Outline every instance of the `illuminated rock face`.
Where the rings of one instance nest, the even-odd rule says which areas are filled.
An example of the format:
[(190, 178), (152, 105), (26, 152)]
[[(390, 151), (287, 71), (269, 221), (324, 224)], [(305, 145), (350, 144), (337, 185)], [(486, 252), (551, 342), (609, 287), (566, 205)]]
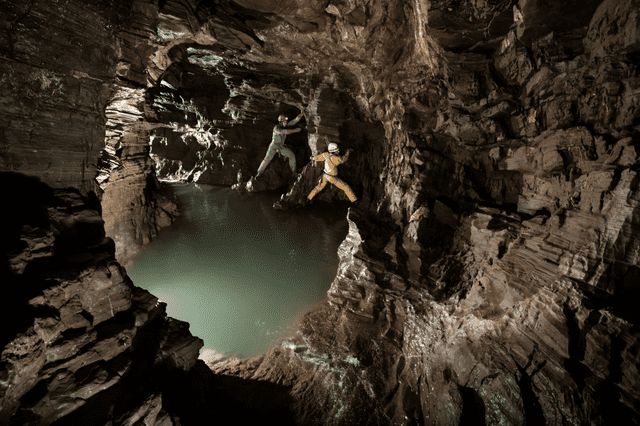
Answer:
[[(129, 405), (105, 391), (82, 400), (118, 414), (139, 411), (149, 424), (191, 424), (200, 416), (218, 417), (220, 407), (250, 406), (247, 416), (287, 414), (297, 424), (455, 424), (473, 421), (489, 424), (631, 424), (639, 422), (638, 324), (638, 183), (639, 81), (638, 1), (541, 2), (365, 1), (234, 1), (214, 2), (130, 2), (87, 8), (8, 5), (2, 42), (4, 75), (10, 76), (0, 106), (1, 168), (33, 175), (54, 187), (74, 186), (83, 194), (98, 193), (106, 230), (124, 253), (133, 241), (144, 242), (175, 213), (170, 204), (155, 196), (154, 161), (160, 176), (244, 188), (265, 154), (277, 114), (305, 112), (304, 132), (288, 137), (304, 175), (294, 185), (284, 162), (275, 158), (255, 190), (284, 187), (283, 207), (296, 207), (315, 184), (321, 169), (306, 162), (333, 141), (354, 152), (339, 172), (363, 201), (348, 212), (350, 232), (340, 249), (341, 265), (325, 301), (303, 319), (299, 332), (263, 356), (245, 360), (208, 360), (214, 375), (199, 362), (189, 375), (171, 375), (185, 392), (171, 393), (163, 381), (144, 382), (149, 372), (133, 361), (133, 349), (121, 348), (119, 368), (103, 357), (92, 379), (73, 380), (83, 353), (62, 352), (51, 367), (46, 348), (28, 368), (15, 348), (39, 329), (42, 348), (65, 346), (67, 340), (92, 339), (92, 330), (110, 317), (99, 297), (63, 315), (62, 304), (52, 302), (56, 286), (71, 286), (55, 276), (27, 299), (35, 311), (24, 316), (24, 328), (7, 337), (0, 364), (4, 419), (55, 419), (47, 400), (69, 403), (59, 424), (71, 424), (83, 415), (78, 398), (65, 402), (77, 384), (119, 387), (115, 371), (123, 367), (144, 384)], [(32, 229), (75, 222), (49, 210), (24, 232), (22, 251), (13, 252), (7, 277), (26, 281), (35, 256), (48, 256), (54, 236)], [(124, 312), (155, 312), (152, 302), (141, 302), (116, 265), (91, 251), (85, 256), (89, 287), (111, 270), (110, 285)], [(44, 37), (46, 22), (67, 22), (63, 37)], [(329, 186), (317, 198), (329, 202), (345, 196)], [(123, 329), (143, 335), (144, 324), (123, 322)], [(274, 397), (262, 405), (252, 393), (268, 390)], [(188, 367), (195, 362), (195, 349), (180, 357)], [(115, 334), (97, 332), (97, 341), (107, 344)], [(66, 375), (54, 375), (55, 367), (69, 363)], [(43, 149), (52, 154), (47, 164), (39, 154)], [(69, 48), (74, 39), (84, 46), (79, 51)], [(91, 182), (98, 168), (99, 191)], [(159, 324), (172, 323), (158, 312)], [(86, 218), (95, 230), (96, 214)], [(223, 405), (206, 404), (217, 396)], [(179, 328), (169, 334), (179, 342)]]

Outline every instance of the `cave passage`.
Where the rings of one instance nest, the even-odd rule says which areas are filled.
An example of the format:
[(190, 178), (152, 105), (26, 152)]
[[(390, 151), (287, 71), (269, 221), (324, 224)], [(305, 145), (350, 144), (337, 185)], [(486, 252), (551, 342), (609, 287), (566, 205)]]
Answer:
[(346, 204), (319, 205), (292, 211), (281, 211), (271, 208), (279, 193), (241, 193), (222, 187), (171, 182), (181, 214), (171, 227), (164, 229), (133, 261), (127, 271), (135, 284), (149, 291), (167, 304), (167, 315), (190, 323), (190, 332), (204, 340), (204, 349), (211, 349), (228, 355), (251, 356), (262, 353), (290, 332), (298, 319), (315, 304), (324, 298), (336, 273), (338, 262), (337, 249), (347, 233)]

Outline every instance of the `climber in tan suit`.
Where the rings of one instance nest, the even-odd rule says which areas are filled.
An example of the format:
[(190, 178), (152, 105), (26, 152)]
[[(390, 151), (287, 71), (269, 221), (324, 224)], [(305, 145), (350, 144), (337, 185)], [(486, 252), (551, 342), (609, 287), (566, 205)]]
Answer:
[(350, 152), (349, 150), (344, 156), (337, 155), (338, 151), (338, 145), (334, 143), (330, 143), (328, 147), (328, 151), (311, 158), (314, 161), (325, 161), (323, 176), (321, 182), (310, 192), (307, 198), (310, 202), (315, 195), (323, 189), (327, 184), (329, 182), (343, 191), (347, 196), (351, 202), (355, 203), (358, 199), (349, 185), (337, 176), (338, 175), (337, 166), (343, 163), (348, 159)]

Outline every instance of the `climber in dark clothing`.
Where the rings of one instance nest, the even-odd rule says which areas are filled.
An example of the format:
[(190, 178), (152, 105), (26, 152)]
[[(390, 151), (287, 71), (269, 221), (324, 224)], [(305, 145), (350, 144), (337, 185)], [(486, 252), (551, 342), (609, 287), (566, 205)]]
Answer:
[(290, 129), (286, 128), (295, 125), (303, 116), (302, 111), (294, 120), (288, 121), (288, 117), (283, 114), (278, 117), (279, 123), (274, 126), (272, 140), (269, 146), (266, 154), (258, 169), (257, 173), (254, 179), (257, 179), (264, 171), (274, 157), (276, 153), (280, 153), (288, 159), (290, 167), (294, 176), (297, 177), (295, 153), (289, 148), (284, 145), (286, 135), (294, 133), (300, 132), (301, 128)]
[(337, 166), (348, 159), (350, 152), (349, 150), (344, 156), (337, 155), (339, 150), (337, 143), (330, 143), (328, 147), (328, 152), (326, 152), (311, 158), (312, 161), (325, 161), (323, 176), (321, 181), (309, 194), (307, 198), (309, 203), (314, 198), (316, 194), (322, 190), (326, 186), (328, 182), (331, 183), (343, 191), (347, 196), (351, 202), (355, 203), (358, 199), (349, 185), (337, 176), (338, 175)]

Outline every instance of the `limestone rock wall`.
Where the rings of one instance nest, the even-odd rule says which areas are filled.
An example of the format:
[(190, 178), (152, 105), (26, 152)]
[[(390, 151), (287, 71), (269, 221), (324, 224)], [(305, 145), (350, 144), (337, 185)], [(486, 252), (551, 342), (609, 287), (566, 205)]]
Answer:
[(107, 233), (116, 240), (118, 258), (123, 261), (129, 260), (135, 246), (149, 241), (160, 227), (168, 225), (176, 212), (170, 200), (159, 195), (160, 203), (153, 201), (154, 193), (158, 188), (148, 156), (148, 128), (139, 125), (145, 120), (147, 70), (155, 52), (157, 6), (152, 2), (136, 1), (99, 2), (88, 6), (81, 2), (66, 2), (59, 4), (43, 1), (26, 2), (4, 2), (2, 16), (2, 102), (0, 123), (1, 169), (38, 177), (45, 183), (57, 188), (76, 187), (86, 195), (103, 196)]
[(166, 56), (165, 47), (160, 45), (159, 12), (157, 2), (136, 1), (131, 3), (127, 23), (116, 35), (114, 43), (118, 50), (117, 61), (114, 65), (116, 76), (111, 87), (105, 109), (106, 129), (103, 147), (99, 160), (96, 180), (99, 186), (106, 232), (116, 242), (116, 257), (125, 266), (137, 252), (156, 235), (159, 229), (170, 224), (177, 213), (177, 207), (171, 199), (161, 192), (149, 154), (151, 133), (154, 127), (148, 124), (148, 118), (153, 116), (146, 88), (155, 84), (157, 77), (171, 62)]
[[(115, 246), (114, 241), (105, 236), (104, 223), (95, 207), (76, 190), (54, 190), (35, 179), (16, 174), (0, 173), (1, 184), (13, 186), (16, 214), (4, 217), (3, 224), (19, 231), (2, 240), (3, 267), (0, 277), (4, 286), (0, 364), (0, 424), (20, 425), (134, 424), (141, 421), (151, 424), (179, 424), (178, 418), (163, 406), (162, 393), (179, 383), (196, 361), (202, 341), (189, 335), (188, 324), (166, 317), (164, 304), (148, 292), (134, 286), (123, 268), (114, 258)], [(34, 201), (28, 194), (35, 194), (39, 198)]]
[(96, 174), (98, 156), (104, 144), (105, 121), (104, 110), (110, 85), (115, 75), (115, 64), (117, 60), (116, 33), (129, 14), (130, 5), (125, 2), (115, 2), (109, 9), (99, 3), (86, 6), (73, 2), (61, 9), (57, 4), (46, 1), (2, 2), (2, 35), (0, 39), (2, 87), (2, 100), (0, 114), (1, 169), (39, 176), (46, 183), (56, 187), (76, 187), (87, 193), (96, 189), (93, 180)]
[[(351, 135), (360, 127), (347, 120), (338, 125), (341, 145), (358, 148), (364, 159), (342, 167), (346, 178), (355, 167), (364, 203), (349, 211), (350, 231), (340, 250), (341, 266), (328, 294), (328, 302), (307, 315), (298, 333), (259, 359), (210, 363), (215, 372), (290, 385), (298, 424), (458, 424), (473, 420), (490, 424), (541, 424), (638, 422), (637, 314), (631, 301), (637, 299), (636, 218), (638, 114), (636, 22), (631, 3), (591, 2), (577, 10), (567, 2), (553, 6), (521, 1), (468, 6), (432, 2), (423, 22), (417, 13), (424, 4), (415, 1), (398, 14), (397, 3), (367, 2), (363, 30), (343, 33), (337, 49), (320, 36), (351, 25), (340, 7), (355, 8), (358, 3), (325, 6), (330, 18), (318, 24), (312, 46), (332, 59), (345, 59), (332, 88), (350, 94), (354, 103), (344, 103), (349, 114), (363, 122), (378, 122), (385, 136), (363, 149)], [(368, 27), (388, 32), (404, 19), (413, 36), (401, 32), (405, 44), (388, 44), (386, 56), (369, 44), (373, 73), (358, 67), (356, 46)], [(282, 199), (294, 205), (302, 201), (310, 188), (302, 179)], [(305, 34), (299, 25), (300, 33), (282, 31), (301, 44)], [(304, 9), (292, 7), (292, 15), (300, 20)], [(376, 13), (383, 4), (385, 12), (375, 26)], [(353, 74), (360, 85), (345, 85)], [(387, 65), (376, 70), (376, 60)], [(362, 178), (370, 171), (376, 179)]]

